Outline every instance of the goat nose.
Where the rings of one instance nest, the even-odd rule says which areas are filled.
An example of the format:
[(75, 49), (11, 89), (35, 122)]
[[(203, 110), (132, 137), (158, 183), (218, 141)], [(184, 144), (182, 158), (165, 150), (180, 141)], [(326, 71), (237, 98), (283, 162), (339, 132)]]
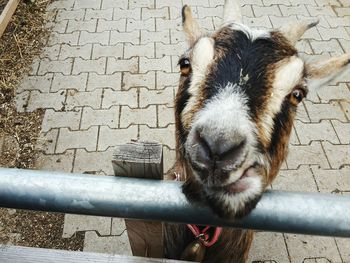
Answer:
[(240, 134), (234, 134), (231, 139), (227, 139), (223, 136), (213, 137), (204, 135), (199, 132), (196, 132), (193, 145), (196, 147), (194, 157), (195, 161), (203, 165), (208, 168), (215, 166), (216, 168), (223, 169), (229, 169), (231, 170), (235, 168), (235, 165), (239, 164), (245, 148), (246, 144), (246, 137)]

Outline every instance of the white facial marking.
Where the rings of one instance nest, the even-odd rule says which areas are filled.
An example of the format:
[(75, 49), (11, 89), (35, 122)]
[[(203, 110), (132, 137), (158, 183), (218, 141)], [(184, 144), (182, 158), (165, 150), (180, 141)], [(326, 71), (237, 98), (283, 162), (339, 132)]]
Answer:
[(259, 176), (254, 176), (250, 177), (242, 178), (242, 182), (246, 183), (248, 186), (246, 190), (242, 192), (234, 194), (234, 195), (227, 194), (223, 194), (219, 197), (221, 202), (224, 204), (229, 206), (233, 213), (237, 213), (237, 212), (245, 207), (246, 203), (261, 195), (263, 191), (263, 187), (262, 178)]
[(293, 56), (285, 59), (280, 62), (281, 66), (277, 70), (275, 74), (275, 78), (272, 86), (272, 93), (268, 103), (267, 108), (262, 121), (264, 135), (266, 139), (271, 137), (272, 132), (274, 123), (273, 120), (276, 114), (280, 111), (282, 103), (284, 99), (300, 81), (303, 77), (304, 63), (298, 56)]
[(187, 104), (182, 113), (182, 117), (183, 116), (192, 109), (194, 105), (198, 99), (197, 97), (199, 89), (201, 83), (205, 78), (206, 73), (208, 65), (213, 61), (214, 55), (214, 43), (213, 39), (206, 37), (202, 37), (195, 46), (192, 52), (192, 58), (191, 62), (192, 68), (192, 77), (190, 86), (188, 90), (191, 96)]
[(238, 30), (243, 32), (253, 41), (259, 38), (269, 38), (270, 36), (270, 32), (266, 30), (263, 30), (251, 28), (241, 23), (233, 22), (235, 23), (230, 22), (232, 23), (226, 24), (229, 25), (231, 29), (236, 30)]
[(234, 135), (236, 133), (245, 135), (247, 140), (247, 144), (255, 144), (255, 139), (253, 135), (254, 134), (255, 126), (251, 120), (248, 113), (249, 111), (247, 104), (247, 100), (242, 92), (241, 94), (235, 84), (229, 83), (225, 88), (208, 102), (203, 109), (198, 112), (194, 118), (193, 127), (201, 127), (202, 133), (214, 138), (223, 137), (224, 140), (231, 141), (235, 140)]

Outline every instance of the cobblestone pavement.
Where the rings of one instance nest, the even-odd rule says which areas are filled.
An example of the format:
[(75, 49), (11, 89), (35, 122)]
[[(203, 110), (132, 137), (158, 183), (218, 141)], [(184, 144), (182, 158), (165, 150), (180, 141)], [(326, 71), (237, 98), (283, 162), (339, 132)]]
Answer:
[[(25, 77), (18, 90), (17, 103), (19, 111), (32, 111), (38, 108), (44, 108), (45, 112), (40, 139), (40, 146), (45, 151), (40, 160), (40, 169), (82, 173), (112, 174), (110, 162), (114, 145), (138, 138), (158, 140), (164, 144), (165, 158), (165, 169), (174, 161), (174, 131), (173, 102), (178, 79), (177, 59), (185, 48), (184, 37), (181, 31), (180, 9), (183, 4), (191, 5), (199, 22), (205, 29), (211, 31), (220, 26), (223, 0), (96, 0), (58, 0), (52, 4), (48, 10), (54, 17), (49, 25), (53, 27), (53, 32), (42, 55), (33, 64), (31, 73)], [(312, 93), (300, 107), (291, 141), (290, 154), (272, 188), (277, 189), (343, 194), (350, 194), (350, 73), (349, 69), (342, 77), (317, 93)], [(303, 55), (313, 58), (328, 57), (350, 51), (350, 0), (242, 0), (245, 24), (258, 27), (275, 28), (286, 22), (304, 18), (316, 17), (320, 19), (320, 24), (306, 33), (297, 46)], [(249, 261), (300, 263), (350, 262), (350, 239), (259, 232), (256, 236)], [(85, 231), (85, 251), (131, 254), (123, 221), (122, 219), (66, 215), (63, 237), (69, 237), (77, 231)]]

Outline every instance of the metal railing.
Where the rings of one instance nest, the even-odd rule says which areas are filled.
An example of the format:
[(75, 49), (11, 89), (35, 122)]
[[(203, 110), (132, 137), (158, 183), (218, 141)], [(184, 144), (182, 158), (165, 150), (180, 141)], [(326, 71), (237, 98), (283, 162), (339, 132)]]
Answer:
[(183, 223), (193, 223), (203, 225), (211, 225), (228, 227), (245, 228), (269, 231), (345, 237), (350, 237), (350, 196), (313, 193), (300, 193), (269, 191), (265, 193), (255, 209), (243, 219), (234, 221), (220, 218), (213, 214), (210, 209), (189, 203), (181, 191), (181, 183), (177, 182), (140, 179), (122, 178), (110, 176), (99, 176), (76, 174), (70, 174), (30, 170), (8, 169), (0, 168), (0, 207), (36, 210), (78, 214), (93, 215)]

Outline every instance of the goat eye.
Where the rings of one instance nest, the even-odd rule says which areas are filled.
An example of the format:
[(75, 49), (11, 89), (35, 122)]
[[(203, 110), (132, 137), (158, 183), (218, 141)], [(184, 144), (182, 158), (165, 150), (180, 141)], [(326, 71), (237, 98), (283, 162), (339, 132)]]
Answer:
[(188, 75), (191, 69), (191, 65), (189, 59), (185, 58), (184, 58), (179, 61), (180, 71), (182, 75)]
[(297, 88), (292, 91), (290, 99), (292, 104), (296, 105), (300, 103), (303, 99), (305, 96), (305, 91), (300, 88)]

